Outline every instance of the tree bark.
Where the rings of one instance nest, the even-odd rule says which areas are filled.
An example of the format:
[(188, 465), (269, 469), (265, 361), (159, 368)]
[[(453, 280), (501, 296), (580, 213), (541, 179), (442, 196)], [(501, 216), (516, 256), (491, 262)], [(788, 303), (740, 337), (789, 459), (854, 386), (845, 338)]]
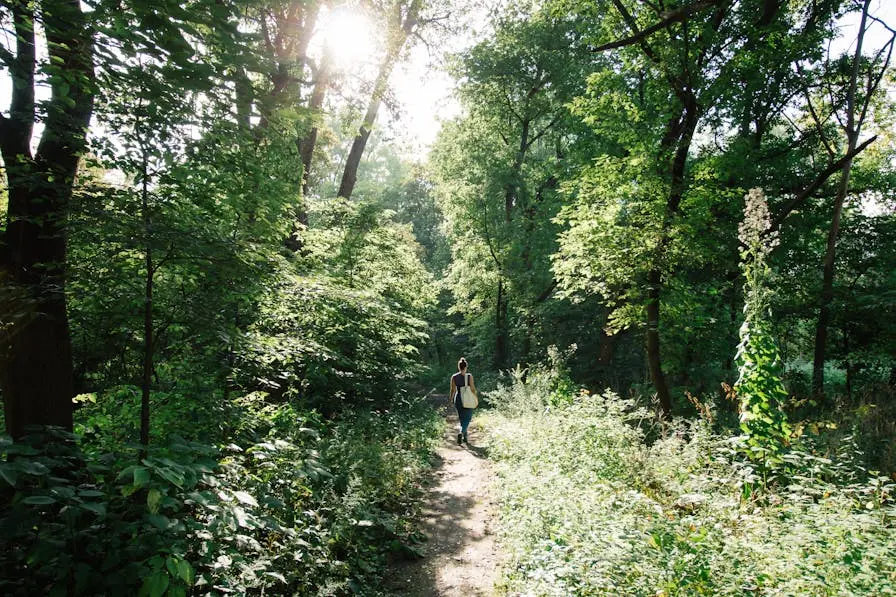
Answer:
[(816, 399), (822, 399), (824, 395), (824, 369), (826, 358), (826, 349), (831, 305), (833, 297), (833, 284), (835, 272), (836, 250), (836, 244), (839, 232), (843, 206), (848, 192), (848, 185), (852, 160), (847, 160), (841, 172), (841, 178), (834, 204), (834, 211), (828, 236), (823, 268), (823, 278), (819, 301), (819, 313), (816, 328), (814, 350), (812, 384), (813, 392)]
[(305, 136), (297, 140), (302, 166), (300, 193), (296, 214), (296, 219), (299, 226), (294, 225), (285, 241), (286, 248), (296, 253), (302, 250), (303, 244), (300, 232), (301, 227), (307, 228), (309, 221), (308, 217), (307, 198), (310, 192), (310, 176), (319, 129), (317, 121), (323, 105), (330, 82), (330, 58), (326, 50), (317, 69), (316, 81), (308, 105), (312, 120), (311, 128)]
[[(313, 118), (317, 118), (323, 104), (330, 81), (330, 60), (329, 55), (325, 53), (318, 68), (315, 84), (308, 106)], [(315, 122), (305, 137), (301, 140), (299, 144), (303, 170), (302, 179), (302, 198), (307, 197), (310, 190), (309, 182), (313, 159), (313, 155), (316, 144), (319, 128)], [(307, 211), (303, 208), (299, 215), (299, 221), (304, 225), (308, 225)]]
[(659, 329), (661, 276), (659, 270), (653, 269), (648, 273), (648, 300), (646, 308), (647, 316), (647, 325), (646, 342), (648, 365), (651, 380), (657, 393), (662, 415), (666, 418), (670, 417), (672, 410), (671, 397), (662, 368), (660, 346), (660, 336)]
[(28, 425), (52, 425), (72, 430), (73, 365), (65, 296), (67, 240), (66, 225), (78, 162), (86, 147), (86, 132), (93, 109), (93, 37), (78, 0), (54, 0), (40, 3), (51, 66), (49, 81), (52, 93), (43, 122), (45, 127), (35, 155), (31, 156), (30, 145), (35, 116), (34, 103), (34, 12), (23, 3), (14, 3), (13, 17), (18, 39), (15, 63), (11, 68), (13, 92), (9, 119), (0, 115), (0, 145), (6, 170), (9, 203), (7, 228), (3, 239), (2, 264), (3, 298), (10, 301), (0, 323), (0, 387), (3, 393), (7, 430), (15, 439), (25, 435)]
[(393, 67), (393, 60), (387, 60), (382, 66), (371, 97), (362, 123), (354, 139), (346, 161), (337, 196), (349, 199), (353, 192), (357, 179), (357, 174), (361, 159), (380, 108), (383, 95), (386, 90), (388, 79)]

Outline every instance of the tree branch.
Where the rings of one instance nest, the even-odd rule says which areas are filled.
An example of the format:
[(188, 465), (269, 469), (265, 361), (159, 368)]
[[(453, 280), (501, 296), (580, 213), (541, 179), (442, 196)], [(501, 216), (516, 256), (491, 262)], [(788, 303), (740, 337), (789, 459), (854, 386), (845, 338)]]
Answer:
[(533, 145), (536, 141), (547, 133), (554, 125), (558, 123), (562, 116), (562, 114), (558, 114), (539, 132), (533, 136), (529, 140), (526, 144), (526, 150)]
[[(670, 12), (659, 22), (643, 30), (638, 30), (634, 20), (618, 0), (614, 0), (614, 4), (620, 12), (633, 32), (631, 36), (593, 48), (592, 51), (596, 53), (644, 42), (652, 34), (668, 27), (674, 23), (683, 21), (693, 14), (718, 5), (723, 0), (699, 0), (691, 4)], [(651, 59), (654, 59), (652, 50), (647, 47), (645, 51)]]
[[(819, 118), (812, 102), (807, 86), (803, 85), (802, 90), (806, 100), (809, 111), (821, 140), (830, 156), (833, 157), (835, 153), (829, 143), (822, 127), (822, 122)], [(804, 77), (804, 73), (798, 61), (795, 68), (800, 76)]]
[(873, 97), (882, 79), (887, 72), (892, 55), (894, 46), (896, 42), (896, 32), (894, 32), (888, 43), (881, 48), (871, 63), (874, 64), (878, 60), (885, 50), (887, 50), (887, 56), (876, 77), (870, 69), (868, 79), (863, 105), (859, 119), (859, 126), (861, 126), (864, 122)]
[(4, 46), (0, 44), (0, 59), (8, 68), (12, 68), (15, 61), (15, 56)]
[(817, 176), (809, 186), (789, 201), (781, 210), (771, 223), (768, 233), (774, 232), (778, 230), (783, 222), (790, 213), (811, 196), (826, 182), (829, 177), (841, 169), (847, 161), (854, 159), (857, 155), (863, 151), (877, 139), (877, 135), (870, 138), (831, 164)]

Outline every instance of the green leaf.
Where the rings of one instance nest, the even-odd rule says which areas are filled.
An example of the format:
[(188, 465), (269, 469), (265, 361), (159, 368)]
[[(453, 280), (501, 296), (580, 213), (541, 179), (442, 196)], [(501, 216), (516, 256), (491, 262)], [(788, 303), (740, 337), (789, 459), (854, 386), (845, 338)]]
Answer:
[(19, 470), (28, 474), (35, 475), (43, 475), (49, 472), (49, 469), (44, 465), (38, 462), (30, 462), (26, 461), (18, 464)]
[(107, 505), (102, 502), (85, 502), (79, 505), (81, 508), (95, 513), (100, 516), (105, 516), (107, 512)]
[(21, 503), (36, 505), (47, 505), (56, 503), (55, 499), (49, 496), (30, 496), (23, 499)]
[(169, 468), (160, 468), (156, 470), (157, 474), (177, 487), (183, 489), (184, 479), (183, 475)]
[(232, 493), (241, 503), (253, 506), (258, 506), (258, 503), (254, 497), (250, 494), (244, 491), (236, 491)]
[(190, 564), (190, 563), (185, 560), (179, 560), (177, 564), (178, 577), (182, 579), (187, 585), (191, 586), (194, 584), (195, 574), (194, 570)]
[(149, 470), (145, 467), (135, 467), (133, 471), (133, 486), (137, 488), (141, 487), (147, 484), (150, 480), (150, 475)]
[(162, 494), (157, 488), (153, 488), (148, 492), (147, 499), (147, 504), (149, 511), (153, 514), (157, 514), (159, 510), (159, 506), (162, 500)]
[(105, 497), (105, 493), (101, 491), (95, 490), (79, 490), (77, 494), (81, 497)]
[(146, 520), (151, 524), (157, 528), (161, 530), (165, 530), (170, 526), (171, 520), (164, 516), (156, 514), (150, 514), (146, 516)]
[(162, 570), (157, 570), (145, 581), (141, 589), (141, 593), (148, 595), (150, 597), (161, 597), (168, 588), (170, 581), (169, 577), (166, 571)]
[(3, 462), (5, 463), (0, 463), (0, 477), (7, 482), (10, 486), (15, 487), (16, 482), (17, 478), (17, 473), (15, 469), (7, 463)]

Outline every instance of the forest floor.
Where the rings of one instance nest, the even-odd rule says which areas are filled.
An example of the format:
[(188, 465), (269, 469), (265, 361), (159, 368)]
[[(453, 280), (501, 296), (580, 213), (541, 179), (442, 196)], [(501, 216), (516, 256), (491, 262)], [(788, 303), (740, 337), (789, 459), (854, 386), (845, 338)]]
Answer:
[(447, 395), (431, 395), (432, 406), (447, 417), (442, 441), (437, 451), (437, 461), (432, 472), (422, 514), (422, 529), (427, 539), (421, 550), (426, 556), (418, 560), (399, 563), (393, 566), (387, 588), (392, 594), (413, 597), (460, 596), (491, 596), (501, 558), (493, 533), (495, 507), (491, 492), (493, 476), (487, 457), (487, 444), (475, 416), (469, 430), (470, 444), (457, 445), (458, 421), (455, 409), (447, 407)]

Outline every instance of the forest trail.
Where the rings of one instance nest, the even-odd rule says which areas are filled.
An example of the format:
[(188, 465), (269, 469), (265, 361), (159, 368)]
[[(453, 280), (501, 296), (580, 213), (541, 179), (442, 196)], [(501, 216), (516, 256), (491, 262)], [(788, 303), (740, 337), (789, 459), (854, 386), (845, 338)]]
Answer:
[(493, 534), (495, 513), (491, 489), (493, 474), (490, 468), (481, 427), (474, 416), (470, 429), (470, 444), (457, 445), (458, 418), (455, 409), (447, 407), (447, 395), (430, 395), (432, 406), (446, 416), (442, 442), (437, 451), (438, 461), (431, 474), (431, 482), (423, 508), (422, 529), (428, 539), (421, 549), (426, 556), (418, 560), (397, 564), (393, 569), (388, 587), (392, 594), (413, 597), (492, 596), (500, 558)]

